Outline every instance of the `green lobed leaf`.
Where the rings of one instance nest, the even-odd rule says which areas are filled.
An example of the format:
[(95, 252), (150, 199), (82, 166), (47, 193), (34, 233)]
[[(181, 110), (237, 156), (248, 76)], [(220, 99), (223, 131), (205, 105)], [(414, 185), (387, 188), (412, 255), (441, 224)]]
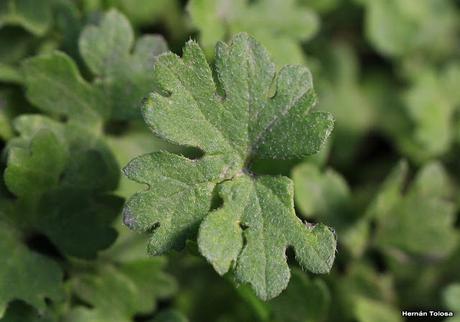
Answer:
[(9, 142), (7, 166), (4, 176), (6, 186), (17, 198), (13, 203), (10, 218), (18, 225), (29, 231), (37, 231), (46, 235), (60, 250), (69, 255), (88, 258), (94, 257), (98, 250), (108, 247), (117, 235), (109, 225), (117, 214), (122, 202), (119, 198), (105, 194), (116, 186), (118, 174), (109, 153), (101, 142), (80, 128), (62, 124), (42, 116), (22, 116), (14, 122), (21, 136)]
[(4, 25), (17, 25), (38, 36), (44, 35), (51, 25), (52, 17), (51, 7), (52, 3), (50, 0), (41, 0), (39, 5), (35, 0), (4, 0), (0, 2), (0, 28)]
[(365, 0), (364, 4), (366, 9), (366, 36), (379, 52), (388, 56), (399, 57), (403, 56), (412, 57), (420, 56), (435, 59), (444, 57), (454, 50), (454, 44), (459, 27), (458, 18), (455, 11), (455, 4), (451, 1), (423, 0), (409, 0), (405, 1), (391, 0)]
[[(379, 272), (366, 260), (357, 261), (355, 260), (348, 264), (346, 272), (334, 276), (330, 281), (331, 283), (332, 304), (333, 310), (329, 310), (329, 319), (335, 321), (350, 321), (359, 320), (366, 321), (369, 319), (390, 318), (395, 317), (394, 312), (398, 313), (398, 318), (400, 318), (395, 305), (396, 300), (396, 296), (393, 278), (390, 272), (384, 273)], [(375, 316), (373, 312), (377, 312)]]
[(105, 14), (99, 26), (89, 26), (84, 29), (79, 40), (79, 46), (82, 57), (97, 79), (97, 84), (101, 86), (112, 107), (112, 118), (119, 119), (129, 119), (139, 115), (139, 106), (143, 97), (147, 95), (155, 86), (152, 71), (156, 56), (167, 50), (167, 45), (161, 36), (147, 35), (143, 36), (134, 45), (134, 32), (127, 18), (113, 9)]
[(358, 322), (402, 322), (401, 314), (399, 310), (387, 304), (377, 301), (362, 297), (357, 299), (356, 303), (355, 312), (356, 317)]
[(305, 322), (324, 321), (327, 316), (327, 312), (330, 304), (330, 294), (327, 286), (324, 281), (317, 279), (311, 279), (305, 274), (298, 270), (293, 270), (292, 278), (288, 287), (285, 292), (277, 298), (269, 302), (273, 317), (272, 321), (283, 322)]
[(110, 108), (103, 96), (101, 91), (94, 87), (83, 79), (80, 74), (76, 65), (70, 57), (63, 53), (59, 52), (55, 52), (50, 54), (45, 54), (26, 60), (23, 65), (28, 98), (30, 102), (45, 112), (50, 114), (68, 118), (69, 120), (78, 122), (89, 126), (94, 125), (100, 126), (101, 119), (105, 119), (109, 116)]
[[(30, 143), (28, 150), (21, 147), (12, 147), (9, 152), (8, 161), (8, 167), (5, 172), (4, 176), (5, 182), (11, 192), (20, 197), (25, 197), (32, 195), (40, 194), (45, 190), (56, 187), (69, 156), (68, 155), (67, 147), (50, 131), (45, 129), (38, 131)], [(52, 156), (52, 162), (50, 162), (50, 156)]]
[(460, 107), (460, 97), (455, 89), (460, 79), (460, 65), (456, 64), (449, 64), (440, 71), (432, 69), (424, 69), (416, 74), (411, 85), (403, 94), (403, 98), (407, 112), (412, 123), (412, 133), (410, 137), (405, 136), (400, 138), (404, 151), (417, 161), (423, 161), (433, 157), (438, 157), (444, 154), (450, 149), (455, 138), (455, 133), (457, 125), (455, 121), (455, 114)]
[(295, 215), (292, 199), (293, 193), (293, 184), (288, 178), (263, 176), (253, 180), (248, 175), (220, 184), (220, 194), (224, 201), (224, 206), (220, 209), (209, 214), (203, 221), (200, 227), (198, 243), (202, 254), (212, 263), (217, 272), (221, 274), (227, 272), (233, 262), (237, 262), (234, 273), (237, 279), (242, 282), (251, 284), (258, 296), (264, 299), (269, 299), (278, 295), (280, 291), (286, 287), (289, 279), (289, 268), (286, 262), (285, 251), (288, 246), (293, 247), (296, 253), (296, 258), (304, 268), (316, 273), (328, 272), (333, 260), (335, 249), (335, 237), (326, 226), (318, 225), (314, 227), (303, 224)]
[[(293, 185), (290, 179), (284, 177), (254, 176), (246, 168), (254, 158), (284, 159), (297, 158), (316, 153), (332, 130), (333, 120), (329, 113), (309, 111), (316, 101), (309, 71), (301, 66), (286, 66), (276, 75), (274, 66), (265, 50), (252, 38), (245, 34), (237, 34), (229, 44), (219, 43), (217, 47), (216, 69), (218, 85), (214, 80), (204, 55), (196, 43), (187, 42), (182, 59), (171, 53), (160, 56), (155, 68), (155, 77), (163, 91), (151, 93), (143, 108), (144, 119), (154, 133), (177, 144), (196, 147), (205, 152), (202, 158), (194, 160), (166, 152), (157, 152), (139, 157), (130, 162), (124, 171), (130, 179), (149, 185), (147, 190), (136, 194), (128, 201), (124, 209), (124, 221), (130, 228), (152, 233), (148, 250), (153, 254), (162, 254), (172, 249), (180, 249), (186, 240), (199, 232), (198, 240), (200, 251), (221, 275), (233, 267), (238, 281), (251, 284), (261, 299), (275, 298), (287, 285), (290, 275), (285, 254), (287, 247), (293, 247), (297, 259), (303, 268), (318, 273), (328, 272), (334, 259), (336, 241), (333, 232), (325, 226), (304, 224), (296, 217), (293, 204)], [(216, 187), (224, 201), (223, 207), (209, 214)], [(274, 95), (270, 95), (273, 79), (277, 80)], [(224, 98), (218, 94), (218, 87), (225, 93)]]
[(414, 255), (425, 256), (443, 257), (450, 253), (456, 246), (458, 240), (457, 233), (454, 227), (455, 215), (455, 205), (448, 200), (451, 190), (447, 174), (440, 163), (432, 162), (423, 167), (419, 172), (407, 192), (403, 194), (403, 187), (406, 176), (406, 169), (404, 163), (400, 164), (392, 173), (368, 212), (377, 218), (377, 245), (383, 249), (396, 248)]
[(44, 256), (30, 250), (22, 243), (20, 234), (16, 231), (14, 227), (6, 223), (2, 213), (0, 216), (0, 233), (2, 237), (0, 240), (0, 251), (1, 255), (0, 260), (0, 297), (0, 318), (4, 315), (9, 302), (15, 300), (21, 300), (33, 306), (43, 313), (46, 307), (45, 299), (49, 299), (56, 301), (62, 298), (63, 294), (61, 285), (63, 276), (61, 269), (55, 262)]
[(66, 322), (90, 321), (95, 322), (107, 321), (122, 322), (131, 321), (135, 314), (147, 314), (155, 309), (156, 300), (169, 297), (174, 293), (177, 287), (171, 276), (162, 272), (164, 260), (152, 258), (121, 263), (114, 265), (102, 265), (96, 272), (80, 274), (71, 279), (70, 284), (77, 297), (89, 304), (91, 308), (80, 306), (75, 306), (66, 319)]

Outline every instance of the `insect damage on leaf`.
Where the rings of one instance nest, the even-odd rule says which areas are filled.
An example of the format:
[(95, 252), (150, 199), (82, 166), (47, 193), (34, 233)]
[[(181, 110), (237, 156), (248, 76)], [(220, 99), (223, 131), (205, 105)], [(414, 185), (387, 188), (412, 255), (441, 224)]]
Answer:
[[(292, 247), (301, 266), (315, 273), (327, 273), (333, 262), (336, 246), (335, 236), (329, 228), (321, 224), (305, 225), (295, 214), (293, 202), (293, 183), (289, 178), (278, 176), (257, 176), (248, 170), (253, 159), (288, 159), (299, 158), (318, 152), (333, 128), (333, 117), (328, 113), (310, 111), (316, 101), (311, 75), (307, 68), (300, 66), (285, 66), (278, 73), (267, 52), (257, 41), (246, 34), (236, 34), (229, 44), (218, 43), (216, 50), (216, 81), (203, 53), (195, 42), (191, 41), (185, 46), (182, 59), (171, 52), (160, 56), (155, 67), (154, 76), (162, 91), (150, 93), (143, 107), (144, 120), (155, 134), (174, 143), (199, 148), (205, 153), (198, 161), (167, 152), (157, 152), (135, 158), (123, 170), (130, 179), (147, 185), (148, 189), (134, 195), (124, 207), (124, 223), (133, 229), (151, 233), (149, 252), (155, 255), (182, 248), (186, 240), (197, 235), (199, 250), (221, 275), (232, 269), (237, 281), (250, 284), (260, 298), (265, 300), (277, 296), (287, 285), (290, 275), (285, 253), (288, 247)], [(223, 206), (215, 211), (211, 207), (214, 191), (223, 198)]]

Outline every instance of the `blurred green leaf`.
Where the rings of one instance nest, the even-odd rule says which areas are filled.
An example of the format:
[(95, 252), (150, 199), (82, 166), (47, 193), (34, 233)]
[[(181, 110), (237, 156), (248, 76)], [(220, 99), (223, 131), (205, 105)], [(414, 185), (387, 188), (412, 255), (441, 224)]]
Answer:
[(22, 81), (22, 76), (20, 72), (16, 67), (6, 64), (0, 63), (0, 80), (1, 82), (12, 83), (21, 83)]
[(371, 319), (378, 319), (380, 315), (367, 315), (366, 311), (377, 310), (389, 311), (390, 318), (395, 310), (394, 302), (396, 297), (393, 279), (390, 274), (384, 274), (377, 272), (366, 260), (360, 261), (352, 261), (344, 274), (338, 274), (333, 277), (331, 293), (332, 299), (331, 307), (335, 308), (329, 311), (330, 319), (333, 321), (355, 320), (360, 319), (367, 322), (366, 318)]
[[(103, 193), (116, 187), (118, 174), (112, 157), (103, 143), (81, 129), (67, 126), (42, 116), (23, 116), (15, 121), (16, 128), (21, 136), (9, 142), (7, 167), (4, 174), (6, 186), (17, 198), (10, 216), (17, 224), (28, 230), (37, 230), (47, 235), (58, 248), (69, 255), (85, 257), (94, 257), (97, 251), (110, 245), (115, 237), (115, 232), (108, 226), (117, 214), (121, 205), (121, 199)], [(85, 138), (91, 138), (93, 146), (85, 144)], [(82, 233), (86, 239), (81, 240)]]
[(153, 24), (160, 24), (166, 28), (168, 35), (177, 40), (184, 36), (184, 34), (187, 30), (187, 22), (184, 16), (180, 1), (174, 0), (157, 0), (153, 1), (147, 0), (108, 0), (106, 6), (107, 8), (116, 7), (127, 16), (133, 25), (141, 27)]
[(80, 37), (79, 44), (81, 55), (90, 69), (97, 78), (97, 83), (105, 93), (105, 98), (112, 107), (112, 119), (128, 119), (140, 116), (139, 108), (141, 101), (149, 92), (155, 88), (154, 77), (152, 71), (156, 56), (167, 50), (167, 45), (161, 36), (146, 35), (142, 37), (134, 44), (134, 33), (128, 20), (121, 14), (113, 9), (105, 14), (99, 26), (89, 26), (84, 29)]
[(38, 36), (43, 36), (50, 27), (52, 19), (52, 14), (51, 10), (52, 2), (51, 0), (41, 0), (39, 5), (36, 0), (2, 0), (0, 3), (0, 28), (4, 25), (17, 25)]
[(365, 21), (366, 27), (366, 36), (375, 48), (384, 55), (399, 57), (403, 56), (411, 57), (411, 55), (420, 56), (430, 59), (436, 59), (448, 56), (455, 48), (455, 41), (459, 28), (458, 12), (453, 2), (448, 0), (408, 0), (404, 1), (392, 0), (364, 0), (363, 2), (366, 9)]
[(341, 229), (350, 219), (351, 193), (349, 188), (343, 177), (330, 168), (322, 172), (314, 165), (307, 163), (302, 163), (294, 168), (292, 172), (292, 177), (295, 187), (295, 198), (296, 204), (301, 212), (308, 218), (315, 217), (329, 225)]
[(439, 156), (447, 152), (450, 148), (455, 137), (455, 128), (457, 125), (454, 119), (454, 115), (460, 106), (460, 96), (455, 88), (460, 80), (460, 65), (455, 64), (451, 64), (439, 73), (432, 70), (423, 70), (415, 75), (413, 84), (405, 93), (403, 97), (408, 114), (413, 122), (414, 126), (412, 137), (400, 137), (403, 143), (411, 156), (420, 161)]
[(161, 312), (157, 315), (155, 319), (152, 320), (152, 322), (187, 322), (188, 320), (187, 318), (178, 311), (172, 310), (168, 310), (170, 311)]
[(445, 320), (447, 322), (459, 322), (460, 320), (460, 284), (451, 284), (445, 289), (443, 294), (444, 302), (448, 309), (452, 310), (455, 316), (451, 317), (450, 317)]
[(0, 285), (0, 319), (4, 314), (10, 301), (18, 299), (22, 300), (43, 312), (46, 307), (45, 299), (50, 299), (56, 301), (63, 297), (62, 281), (63, 275), (58, 265), (53, 261), (37, 253), (30, 250), (22, 243), (20, 234), (11, 225), (6, 223), (4, 215), (0, 213), (0, 233), (2, 237), (0, 241), (0, 279), (2, 282)]
[(399, 310), (386, 304), (373, 300), (362, 297), (357, 300), (355, 310), (356, 317), (359, 322), (402, 322), (403, 320), (401, 317)]
[(269, 302), (273, 317), (272, 321), (281, 322), (307, 322), (322, 321), (326, 320), (330, 302), (330, 296), (329, 291), (325, 283), (319, 279), (311, 279), (304, 273), (298, 270), (293, 270), (291, 280), (289, 286), (283, 294), (277, 298)]
[(445, 304), (447, 307), (458, 314), (460, 311), (460, 284), (452, 284), (445, 290), (443, 295)]
[(130, 321), (135, 314), (145, 314), (153, 311), (157, 299), (169, 297), (175, 292), (176, 286), (174, 280), (168, 275), (162, 272), (164, 261), (157, 259), (146, 259), (115, 265), (102, 265), (96, 272), (79, 274), (69, 281), (76, 296), (92, 307), (77, 306), (70, 312), (65, 321), (67, 322), (92, 321), (96, 322), (103, 321), (125, 322)]
[(66, 117), (71, 121), (75, 121), (87, 126), (100, 127), (102, 120), (108, 118), (110, 111), (110, 106), (100, 90), (92, 86), (82, 78), (75, 63), (65, 53), (55, 52), (55, 53), (38, 56), (25, 61), (24, 66), (24, 72), (28, 98), (32, 103), (43, 111), (57, 116)]
[(394, 247), (410, 254), (425, 256), (442, 257), (447, 255), (456, 247), (458, 240), (458, 235), (454, 227), (455, 213), (455, 205), (447, 199), (451, 193), (450, 183), (446, 173), (441, 164), (432, 162), (423, 167), (419, 172), (407, 192), (403, 195), (403, 185), (407, 179), (403, 163), (393, 173), (379, 194), (373, 211), (378, 220), (377, 243), (383, 249), (390, 249)]
[(329, 55), (324, 58), (322, 76), (318, 81), (319, 101), (319, 109), (331, 112), (336, 119), (336, 127), (332, 139), (332, 156), (339, 162), (346, 163), (350, 163), (363, 138), (376, 123), (376, 110), (359, 80), (360, 76), (359, 66), (356, 53), (350, 45), (342, 42), (338, 42), (330, 46), (331, 50)]
[(272, 54), (275, 61), (279, 64), (296, 64), (304, 62), (304, 56), (300, 47), (300, 42), (310, 40), (318, 30), (319, 20), (315, 13), (305, 7), (300, 5), (294, 0), (277, 0), (259, 1), (237, 0), (233, 1), (211, 0), (191, 0), (188, 5), (193, 24), (199, 29), (201, 42), (208, 55), (212, 55), (214, 47), (217, 41), (226, 39), (228, 35), (232, 35), (241, 32), (248, 32), (264, 45)]

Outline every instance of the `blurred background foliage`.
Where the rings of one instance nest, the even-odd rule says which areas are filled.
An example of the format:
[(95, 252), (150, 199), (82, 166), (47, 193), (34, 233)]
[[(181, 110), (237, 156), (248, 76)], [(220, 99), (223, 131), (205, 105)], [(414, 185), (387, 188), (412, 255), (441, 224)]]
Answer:
[[(460, 1), (448, 0), (27, 0), (0, 0), (0, 141), (2, 178), (0, 182), (0, 321), (40, 321), (93, 322), (164, 321), (229, 322), (402, 321), (400, 310), (416, 311), (429, 309), (450, 310), (459, 315), (447, 321), (460, 321), (460, 223), (458, 213), (460, 202)], [(184, 252), (156, 258), (146, 257), (144, 237), (124, 229), (118, 214), (123, 201), (140, 187), (119, 175), (119, 168), (137, 155), (165, 148), (191, 157), (197, 153), (155, 139), (141, 121), (137, 108), (145, 95), (155, 87), (151, 76), (156, 55), (169, 49), (179, 54), (186, 39), (197, 38), (212, 63), (214, 44), (242, 30), (250, 33), (268, 48), (279, 67), (285, 64), (305, 64), (311, 69), (319, 99), (318, 109), (331, 111), (336, 119), (334, 133), (321, 153), (306, 159), (278, 162), (258, 160), (253, 171), (289, 175), (294, 181), (297, 214), (311, 222), (324, 222), (336, 230), (339, 243), (336, 262), (330, 275), (314, 276), (293, 268), (289, 287), (279, 297), (266, 303), (259, 300), (248, 287), (218, 276), (200, 256), (192, 242)], [(112, 37), (112, 47), (98, 48), (98, 39)], [(83, 100), (89, 110), (81, 110)]]

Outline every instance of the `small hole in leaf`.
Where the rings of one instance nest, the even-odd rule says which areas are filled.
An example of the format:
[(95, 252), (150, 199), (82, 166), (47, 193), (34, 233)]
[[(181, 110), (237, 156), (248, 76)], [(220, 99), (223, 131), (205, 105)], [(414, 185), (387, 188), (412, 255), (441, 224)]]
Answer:
[(197, 160), (202, 158), (204, 155), (204, 151), (198, 148), (192, 147), (183, 147), (181, 151), (181, 153), (183, 156), (193, 160)]
[(239, 225), (240, 227), (243, 231), (249, 228), (249, 225), (243, 222), (239, 222)]
[(149, 227), (145, 230), (147, 234), (148, 233), (150, 234), (153, 233), (159, 226), (160, 228), (160, 223), (155, 223)]

